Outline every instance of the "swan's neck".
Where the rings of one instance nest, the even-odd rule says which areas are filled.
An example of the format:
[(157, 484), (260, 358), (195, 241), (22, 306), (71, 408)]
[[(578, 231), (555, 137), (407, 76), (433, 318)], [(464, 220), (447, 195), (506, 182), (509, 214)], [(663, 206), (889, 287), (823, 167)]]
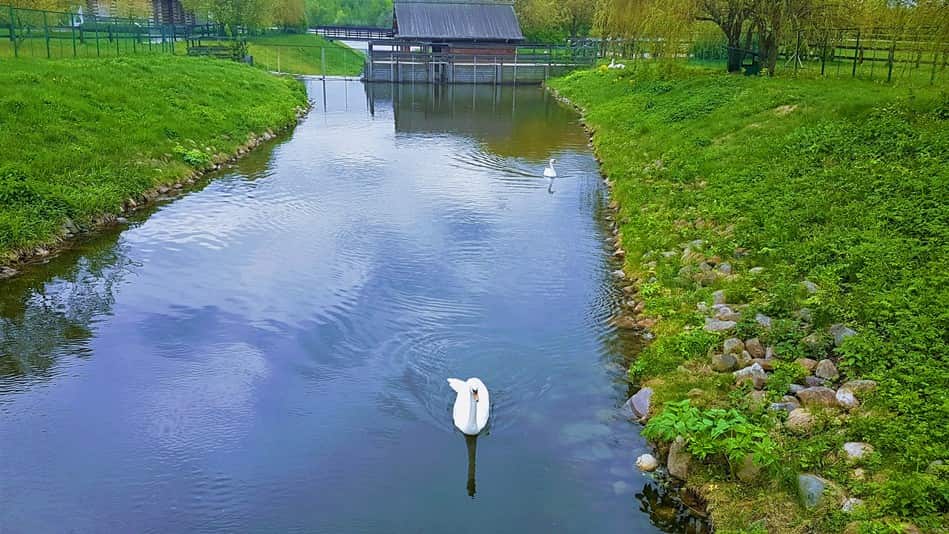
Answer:
[(469, 400), (470, 404), (469, 409), (469, 414), (468, 421), (467, 425), (470, 430), (477, 430), (477, 402), (473, 395), (469, 394)]

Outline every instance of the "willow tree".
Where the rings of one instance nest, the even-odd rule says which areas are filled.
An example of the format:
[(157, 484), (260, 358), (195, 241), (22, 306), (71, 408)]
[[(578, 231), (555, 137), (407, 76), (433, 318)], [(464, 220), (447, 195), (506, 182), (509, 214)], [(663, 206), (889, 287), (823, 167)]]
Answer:
[(304, 0), (272, 0), (273, 4), (272, 20), (274, 24), (286, 29), (293, 28), (305, 28), (307, 23), (306, 8)]
[(274, 9), (274, 0), (182, 0), (182, 4), (186, 10), (207, 16), (213, 21), (227, 25), (236, 31), (238, 28), (255, 29), (267, 26), (273, 23)]

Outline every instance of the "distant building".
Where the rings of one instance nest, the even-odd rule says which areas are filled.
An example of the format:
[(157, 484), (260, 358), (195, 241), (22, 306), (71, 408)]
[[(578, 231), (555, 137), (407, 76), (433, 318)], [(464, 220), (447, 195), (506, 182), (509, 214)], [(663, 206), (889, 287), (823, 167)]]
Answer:
[[(150, 6), (150, 12), (145, 15), (156, 23), (163, 24), (190, 24), (195, 22), (195, 16), (183, 8), (180, 0), (151, 0)], [(101, 17), (122, 17), (117, 0), (85, 0), (86, 15)]]
[(409, 43), (423, 43), (431, 46), (431, 52), (470, 53), (480, 53), (513, 54), (515, 45), (525, 40), (512, 2), (504, 0), (394, 0), (393, 15), (393, 30), (395, 39)]
[(196, 21), (194, 14), (185, 10), (182, 5), (180, 0), (152, 0), (153, 12), (153, 20), (158, 23), (163, 24), (192, 24)]

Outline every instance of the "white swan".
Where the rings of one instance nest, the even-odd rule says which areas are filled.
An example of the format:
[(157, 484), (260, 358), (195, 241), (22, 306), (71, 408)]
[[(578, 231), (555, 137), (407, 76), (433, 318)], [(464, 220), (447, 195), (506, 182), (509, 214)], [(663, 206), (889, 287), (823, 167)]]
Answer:
[(551, 159), (548, 165), (544, 171), (544, 177), (549, 178), (557, 178), (557, 173), (554, 167), (555, 159)]
[(615, 58), (610, 60), (612, 61), (611, 62), (608, 67), (610, 69), (625, 69), (625, 64), (615, 62)]
[(457, 394), (453, 409), (453, 418), (455, 426), (466, 435), (473, 436), (479, 434), (485, 427), (488, 421), (490, 409), (489, 393), (483, 382), (477, 378), (470, 378), (466, 381), (453, 378), (449, 378), (448, 383)]

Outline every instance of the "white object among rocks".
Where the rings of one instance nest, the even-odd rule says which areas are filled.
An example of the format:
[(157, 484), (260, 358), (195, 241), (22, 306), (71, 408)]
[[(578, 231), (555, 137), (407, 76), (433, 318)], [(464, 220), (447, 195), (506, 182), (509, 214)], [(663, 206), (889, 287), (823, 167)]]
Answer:
[(849, 461), (855, 461), (860, 460), (873, 453), (873, 447), (869, 444), (861, 442), (848, 442), (843, 445), (843, 450)]
[(659, 464), (657, 459), (652, 455), (647, 453), (642, 455), (637, 458), (636, 463), (637, 468), (644, 472), (651, 472), (657, 469)]

